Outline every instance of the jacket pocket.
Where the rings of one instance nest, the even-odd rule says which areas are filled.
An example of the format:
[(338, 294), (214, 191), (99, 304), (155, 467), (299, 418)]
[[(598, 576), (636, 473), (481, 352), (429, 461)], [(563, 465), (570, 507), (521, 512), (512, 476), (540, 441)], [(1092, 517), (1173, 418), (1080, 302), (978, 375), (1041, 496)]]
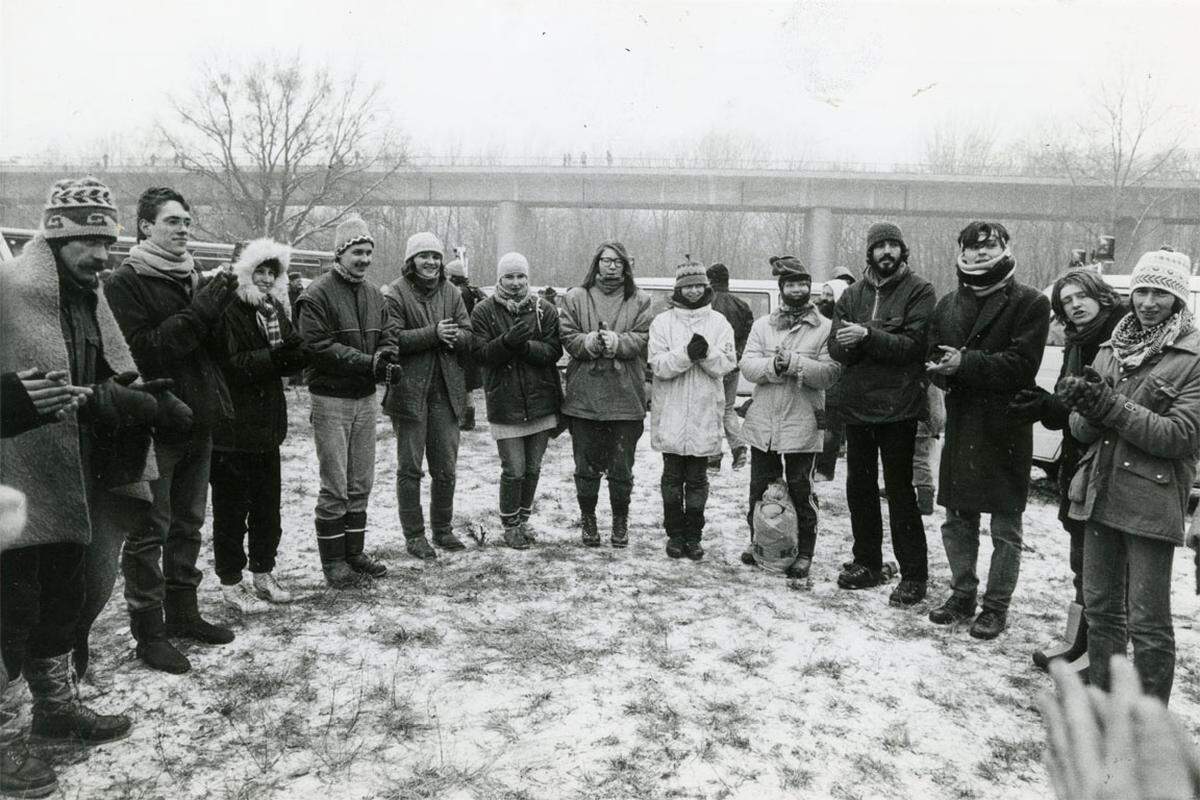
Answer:
[(1164, 460), (1151, 457), (1140, 458), (1127, 453), (1122, 456), (1117, 465), (1118, 469), (1159, 485), (1166, 486), (1173, 480), (1174, 474), (1173, 466)]

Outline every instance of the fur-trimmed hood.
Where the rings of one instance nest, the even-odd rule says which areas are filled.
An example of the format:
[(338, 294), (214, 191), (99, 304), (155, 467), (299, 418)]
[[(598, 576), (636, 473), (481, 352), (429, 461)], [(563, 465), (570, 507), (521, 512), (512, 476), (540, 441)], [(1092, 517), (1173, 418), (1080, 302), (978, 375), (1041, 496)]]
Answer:
[(270, 295), (276, 299), (282, 307), (286, 316), (290, 319), (291, 312), (288, 291), (288, 276), (291, 248), (287, 245), (276, 242), (269, 238), (260, 238), (249, 242), (231, 268), (238, 281), (237, 295), (240, 300), (252, 306), (259, 306), (264, 298), (264, 293), (253, 284), (252, 275), (256, 268), (265, 261), (275, 258), (280, 264)]

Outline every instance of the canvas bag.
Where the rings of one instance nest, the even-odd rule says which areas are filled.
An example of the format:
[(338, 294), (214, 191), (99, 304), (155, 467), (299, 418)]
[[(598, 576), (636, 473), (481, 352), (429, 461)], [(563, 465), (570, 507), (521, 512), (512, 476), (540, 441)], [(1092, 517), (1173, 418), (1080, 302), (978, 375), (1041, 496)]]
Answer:
[(752, 550), (757, 564), (767, 572), (782, 573), (796, 559), (798, 552), (798, 523), (795, 508), (789, 497), (786, 484), (780, 479), (768, 485), (761, 498), (755, 505), (753, 517), (754, 527)]

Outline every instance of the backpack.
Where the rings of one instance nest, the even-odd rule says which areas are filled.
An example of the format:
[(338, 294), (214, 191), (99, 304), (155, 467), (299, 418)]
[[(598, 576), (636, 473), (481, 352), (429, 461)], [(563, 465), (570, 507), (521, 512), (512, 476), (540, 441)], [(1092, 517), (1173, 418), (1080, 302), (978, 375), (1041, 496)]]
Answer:
[(798, 524), (796, 512), (788, 493), (786, 484), (780, 479), (769, 484), (754, 509), (752, 550), (757, 564), (768, 572), (781, 573), (794, 561), (798, 553)]

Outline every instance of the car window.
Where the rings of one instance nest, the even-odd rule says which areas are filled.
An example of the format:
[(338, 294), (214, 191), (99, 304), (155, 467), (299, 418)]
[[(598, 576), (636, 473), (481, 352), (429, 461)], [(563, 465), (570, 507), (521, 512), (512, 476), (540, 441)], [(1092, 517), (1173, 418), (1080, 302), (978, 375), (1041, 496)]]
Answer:
[(752, 317), (756, 319), (769, 313), (769, 294), (762, 292), (754, 292), (738, 291), (732, 293), (747, 303), (752, 313)]

